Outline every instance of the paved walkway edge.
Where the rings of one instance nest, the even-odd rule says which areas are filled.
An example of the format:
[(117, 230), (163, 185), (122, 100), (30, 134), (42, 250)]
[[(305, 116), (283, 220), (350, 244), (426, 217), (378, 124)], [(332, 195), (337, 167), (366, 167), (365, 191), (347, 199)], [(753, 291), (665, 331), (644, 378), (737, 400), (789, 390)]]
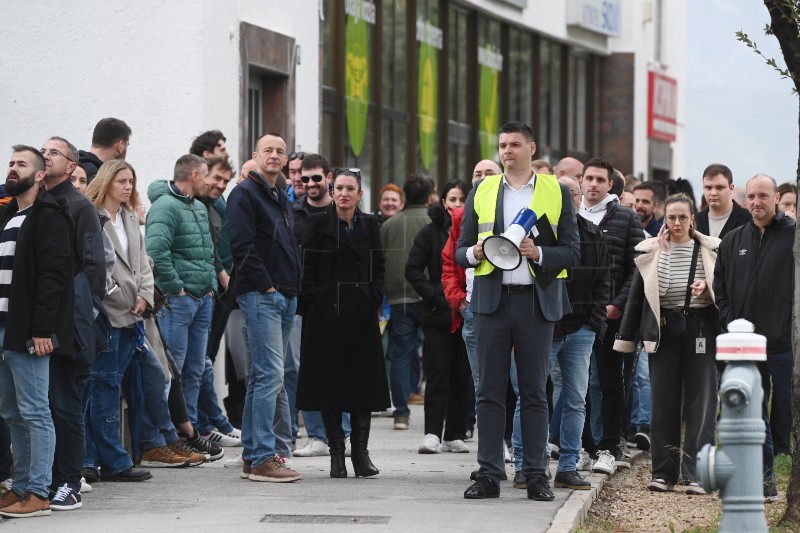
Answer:
[[(608, 476), (604, 474), (591, 473), (584, 478), (591, 482), (592, 486), (591, 490), (573, 490), (571, 495), (567, 499), (564, 504), (558, 511), (546, 533), (574, 533), (579, 526), (583, 525), (588, 515), (589, 509), (598, 496), (603, 487)], [(637, 450), (631, 450), (632, 454), (631, 463), (638, 461), (644, 453)]]

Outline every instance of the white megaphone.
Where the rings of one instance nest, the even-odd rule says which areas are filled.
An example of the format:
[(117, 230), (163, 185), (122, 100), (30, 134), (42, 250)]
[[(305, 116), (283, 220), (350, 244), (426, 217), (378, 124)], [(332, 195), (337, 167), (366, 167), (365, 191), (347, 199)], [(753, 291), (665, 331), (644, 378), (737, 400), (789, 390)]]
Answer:
[(522, 240), (531, 231), (537, 220), (537, 216), (534, 211), (528, 208), (522, 208), (504, 234), (488, 236), (483, 242), (483, 252), (487, 260), (495, 267), (501, 270), (508, 271), (517, 269), (523, 260), (518, 248)]

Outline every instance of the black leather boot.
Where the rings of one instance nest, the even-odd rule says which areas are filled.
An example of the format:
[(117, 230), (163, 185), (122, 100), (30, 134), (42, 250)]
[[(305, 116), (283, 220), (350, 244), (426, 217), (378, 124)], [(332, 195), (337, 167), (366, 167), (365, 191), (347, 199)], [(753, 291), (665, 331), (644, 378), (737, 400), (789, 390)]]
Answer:
[(344, 433), (342, 427), (342, 413), (331, 411), (321, 411), (321, 415), (325, 428), (328, 441), (331, 463), (330, 477), (335, 478), (346, 478), (348, 475), (345, 463), (345, 452)]
[(356, 477), (367, 477), (376, 475), (380, 472), (371, 461), (367, 450), (371, 421), (371, 413), (368, 411), (363, 412), (351, 413), (351, 424), (352, 428), (351, 437), (351, 458)]

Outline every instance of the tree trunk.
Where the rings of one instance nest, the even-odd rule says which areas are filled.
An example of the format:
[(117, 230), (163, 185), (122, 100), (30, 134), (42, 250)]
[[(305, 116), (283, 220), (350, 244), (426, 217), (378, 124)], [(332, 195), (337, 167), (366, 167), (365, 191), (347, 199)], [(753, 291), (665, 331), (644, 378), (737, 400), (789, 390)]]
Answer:
[[(791, 443), (792, 469), (787, 494), (787, 508), (779, 524), (784, 527), (800, 527), (800, 359), (797, 355), (800, 351), (800, 231), (796, 230), (793, 252), (794, 258), (794, 282), (792, 317), (792, 343), (794, 356), (792, 387), (792, 416)], [(771, 16), (771, 30), (779, 42), (787, 68), (793, 76), (796, 90), (800, 96), (800, 3), (796, 0), (763, 0)], [(798, 159), (797, 184), (800, 189), (800, 155)], [(798, 124), (800, 127), (800, 114), (798, 114)], [(797, 145), (800, 147), (800, 137)]]

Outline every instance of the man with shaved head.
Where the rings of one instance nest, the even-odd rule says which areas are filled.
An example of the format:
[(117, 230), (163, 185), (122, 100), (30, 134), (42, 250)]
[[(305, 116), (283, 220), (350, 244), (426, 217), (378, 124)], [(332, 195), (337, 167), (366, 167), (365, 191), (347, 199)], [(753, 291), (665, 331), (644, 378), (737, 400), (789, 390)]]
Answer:
[(488, 176), (502, 174), (502, 171), (499, 165), (495, 162), (491, 160), (482, 160), (475, 165), (472, 176), (472, 185), (475, 186), (476, 182)]
[(558, 162), (554, 168), (554, 172), (558, 178), (567, 177), (571, 177), (575, 178), (579, 181), (581, 180), (583, 171), (583, 163), (575, 158), (571, 157), (565, 157)]
[(793, 279), (793, 245), (795, 230), (795, 221), (776, 210), (777, 186), (774, 179), (764, 174), (759, 174), (747, 181), (745, 205), (753, 218), (750, 222), (731, 231), (724, 237), (720, 245), (714, 275), (713, 288), (722, 324), (725, 328), (733, 320), (743, 318), (755, 324), (755, 332), (767, 337), (767, 362), (758, 364), (764, 393), (762, 413), (767, 428), (763, 451), (764, 479), (764, 497), (774, 501), (778, 496), (773, 467), (773, 449), (768, 410), (770, 389), (774, 387), (772, 410), (777, 410), (786, 424), (790, 424), (791, 380), (793, 361), (791, 338)]

